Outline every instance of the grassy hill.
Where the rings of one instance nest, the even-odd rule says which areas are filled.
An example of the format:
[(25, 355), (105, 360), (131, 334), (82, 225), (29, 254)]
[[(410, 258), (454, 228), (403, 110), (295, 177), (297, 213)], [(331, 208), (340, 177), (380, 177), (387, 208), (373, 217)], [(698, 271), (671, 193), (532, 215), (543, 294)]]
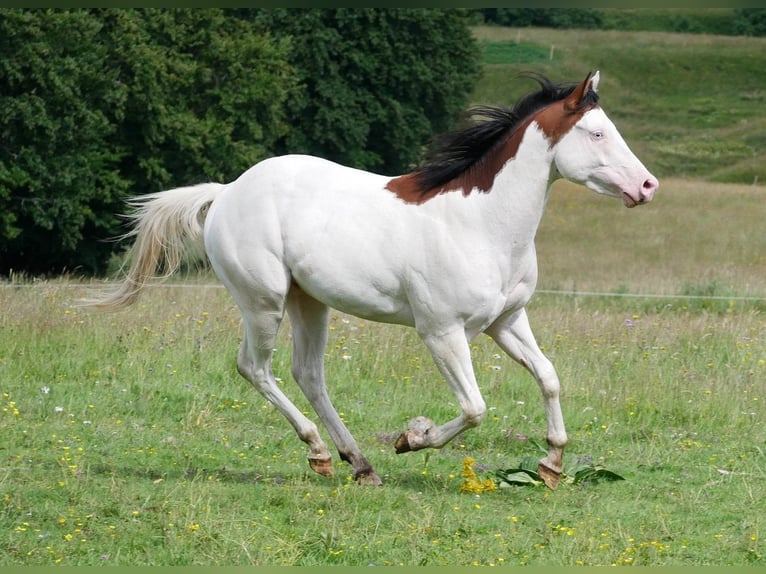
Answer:
[(665, 33), (522, 28), (476, 27), (474, 32), (484, 48), (485, 74), (475, 89), (474, 102), (508, 104), (534, 87), (532, 82), (514, 77), (523, 70), (538, 70), (558, 81), (579, 81), (591, 70), (600, 69), (602, 105), (645, 164), (660, 177), (696, 178), (713, 182), (764, 183), (766, 175), (766, 38), (737, 37)]

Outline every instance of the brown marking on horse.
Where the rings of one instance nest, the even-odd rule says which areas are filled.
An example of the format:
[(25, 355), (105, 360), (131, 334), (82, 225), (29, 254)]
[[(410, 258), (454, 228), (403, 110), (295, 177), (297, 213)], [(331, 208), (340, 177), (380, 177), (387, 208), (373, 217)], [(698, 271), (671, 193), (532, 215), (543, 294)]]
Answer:
[(592, 88), (591, 84), (592, 78), (591, 74), (581, 83), (563, 100), (550, 104), (523, 121), (477, 162), (461, 174), (443, 185), (425, 189), (419, 180), (417, 171), (391, 179), (385, 187), (406, 203), (420, 205), (441, 194), (460, 190), (465, 198), (475, 190), (483, 193), (491, 191), (496, 176), (508, 161), (515, 157), (527, 127), (533, 122), (537, 124), (549, 142), (549, 149), (556, 145), (574, 126), (581, 118), (583, 114), (598, 104), (590, 103), (589, 94)]
[(585, 113), (597, 105), (589, 103), (588, 95), (591, 89), (589, 76), (585, 81), (578, 85), (576, 89), (564, 100), (552, 104), (543, 109), (535, 115), (534, 119), (549, 141), (549, 148), (555, 146), (577, 123)]
[(478, 162), (459, 176), (441, 186), (425, 190), (420, 185), (417, 172), (411, 173), (397, 177), (389, 181), (385, 188), (407, 203), (416, 204), (422, 204), (436, 196), (448, 192), (460, 190), (465, 198), (475, 189), (482, 193), (487, 193), (492, 187), (496, 175), (510, 159), (515, 156), (526, 128), (532, 120), (525, 122), (513, 131)]

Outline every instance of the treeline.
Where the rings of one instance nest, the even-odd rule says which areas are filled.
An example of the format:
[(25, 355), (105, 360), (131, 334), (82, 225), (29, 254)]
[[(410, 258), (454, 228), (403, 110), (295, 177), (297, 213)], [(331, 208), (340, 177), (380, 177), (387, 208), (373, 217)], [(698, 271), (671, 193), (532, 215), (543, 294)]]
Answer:
[(480, 72), (480, 50), (469, 29), (470, 13), (466, 10), (393, 9), (83, 9), (54, 10), (0, 9), (0, 276), (16, 271), (37, 275), (66, 271), (85, 274), (104, 272), (116, 246), (110, 239), (125, 231), (115, 214), (124, 211), (124, 197), (204, 181), (230, 181), (261, 158), (282, 153), (310, 153), (364, 169), (393, 174), (403, 172), (418, 160), (422, 147), (433, 134), (446, 129), (466, 103)]
[(569, 8), (485, 8), (476, 10), (477, 19), (485, 23), (502, 26), (599, 29), (608, 29), (628, 31), (652, 31), (678, 33), (703, 33), (719, 35), (731, 35), (762, 36), (766, 35), (766, 8), (710, 9), (621, 9)]

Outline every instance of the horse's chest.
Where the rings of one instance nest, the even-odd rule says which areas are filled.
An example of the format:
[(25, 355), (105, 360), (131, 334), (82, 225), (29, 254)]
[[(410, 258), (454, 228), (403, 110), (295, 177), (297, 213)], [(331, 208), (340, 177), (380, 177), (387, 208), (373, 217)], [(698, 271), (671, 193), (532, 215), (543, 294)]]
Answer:
[(439, 288), (432, 284), (429, 290), (431, 294), (438, 293), (443, 299), (444, 307), (454, 310), (455, 314), (462, 317), (467, 330), (474, 333), (481, 332), (500, 316), (524, 307), (531, 297), (536, 286), (537, 274), (536, 260), (533, 254), (517, 259), (514, 264), (476, 265), (474, 273), (463, 277), (463, 281), (451, 281), (448, 288)]
[(510, 311), (514, 311), (525, 306), (531, 297), (536, 287), (538, 273), (536, 255), (534, 249), (531, 249), (522, 256), (515, 259), (509, 267), (507, 277), (503, 285), (501, 296), (504, 301), (503, 312)]

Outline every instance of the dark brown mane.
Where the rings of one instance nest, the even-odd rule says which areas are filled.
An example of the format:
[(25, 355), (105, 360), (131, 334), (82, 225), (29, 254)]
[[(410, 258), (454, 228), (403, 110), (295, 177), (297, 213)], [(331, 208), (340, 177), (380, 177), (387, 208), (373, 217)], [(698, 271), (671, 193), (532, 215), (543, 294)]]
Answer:
[[(434, 196), (446, 191), (461, 189), (466, 196), (474, 186), (485, 192), (491, 187), (495, 174), (502, 166), (497, 164), (499, 152), (513, 137), (521, 126), (527, 124), (535, 113), (552, 104), (567, 99), (579, 84), (555, 84), (541, 74), (527, 73), (522, 76), (535, 80), (541, 86), (538, 90), (519, 99), (511, 108), (492, 106), (477, 106), (470, 109), (464, 114), (462, 123), (456, 130), (443, 134), (435, 139), (425, 154), (423, 163), (411, 173), (391, 180), (386, 187), (406, 201), (412, 203), (421, 203)], [(596, 105), (599, 96), (591, 90), (573, 112)], [(513, 152), (519, 144), (516, 140)]]

